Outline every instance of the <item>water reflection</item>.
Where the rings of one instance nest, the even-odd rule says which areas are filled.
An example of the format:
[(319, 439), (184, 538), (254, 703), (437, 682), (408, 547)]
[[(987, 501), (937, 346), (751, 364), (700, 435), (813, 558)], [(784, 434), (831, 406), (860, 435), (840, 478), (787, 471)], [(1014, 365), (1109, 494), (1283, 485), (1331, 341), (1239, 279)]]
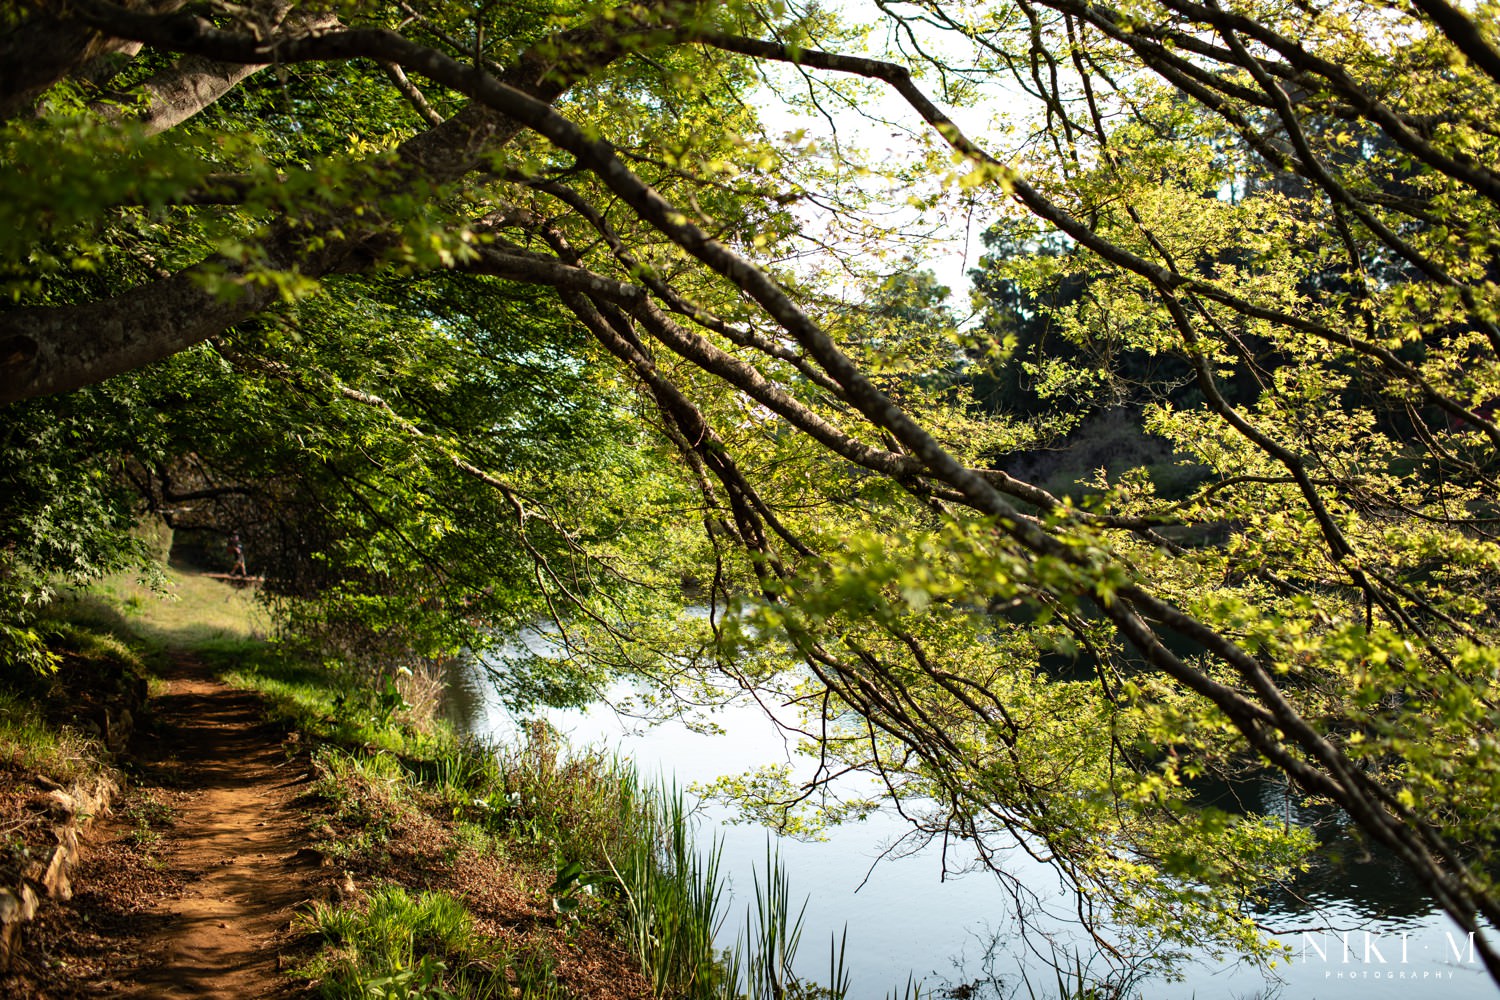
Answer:
[(1269, 888), (1266, 905), (1258, 912), (1271, 924), (1289, 917), (1315, 917), (1318, 911), (1335, 907), (1343, 920), (1354, 918), (1362, 922), (1379, 921), (1392, 928), (1424, 919), (1433, 909), (1416, 879), (1386, 847), (1372, 843), (1350, 824), (1345, 812), (1331, 805), (1309, 803), (1288, 785), (1283, 775), (1263, 770), (1235, 780), (1202, 780), (1193, 785), (1196, 802), (1237, 814), (1282, 817), (1287, 822), (1313, 831), (1320, 846), (1307, 871), (1286, 884)]
[[(888, 850), (909, 831), (899, 816), (879, 814), (832, 830), (827, 840), (811, 843), (772, 838), (790, 876), (794, 895), (808, 894), (800, 974), (821, 978), (828, 963), (827, 942), (848, 928), (848, 962), (854, 973), (853, 998), (882, 997), (914, 976), (930, 985), (980, 983), (972, 997), (1028, 996), (1023, 969), (1042, 997), (1057, 992), (1043, 962), (1053, 951), (1085, 950), (1087, 942), (1074, 917), (1074, 901), (1053, 870), (1014, 850), (1004, 863), (1031, 895), (1030, 936), (1017, 935), (1016, 898), (988, 874), (951, 875), (971, 860), (958, 845), (939, 845), (896, 857)], [(1449, 920), (1430, 906), (1400, 864), (1350, 835), (1336, 811), (1305, 806), (1272, 774), (1201, 786), (1202, 799), (1227, 810), (1277, 815), (1315, 829), (1323, 848), (1310, 871), (1271, 893), (1255, 918), (1282, 935), (1293, 956), (1268, 979), (1263, 971), (1243, 964), (1205, 959), (1188, 968), (1181, 982), (1144, 984), (1141, 995), (1170, 1000), (1211, 997), (1368, 1000), (1411, 995), (1463, 999), (1495, 996), (1492, 984)], [(647, 728), (601, 704), (584, 710), (547, 713), (547, 718), (577, 745), (604, 745), (633, 760), (643, 775), (686, 785), (772, 763), (795, 762), (784, 735), (757, 706), (731, 706), (713, 714), (724, 735), (705, 735), (675, 721)], [(703, 812), (703, 833), (722, 840), (724, 864), (737, 900), (724, 932), (726, 944), (738, 933), (754, 870), (765, 856), (768, 833), (762, 828), (732, 824), (724, 811), (710, 807)], [(484, 690), (483, 671), (473, 666), (457, 671), (452, 719), (469, 731), (503, 739), (514, 737), (518, 724)]]
[(444, 693), (439, 712), (461, 734), (488, 735), (488, 704), (490, 700), (482, 666), (467, 657), (448, 659), (443, 666)]

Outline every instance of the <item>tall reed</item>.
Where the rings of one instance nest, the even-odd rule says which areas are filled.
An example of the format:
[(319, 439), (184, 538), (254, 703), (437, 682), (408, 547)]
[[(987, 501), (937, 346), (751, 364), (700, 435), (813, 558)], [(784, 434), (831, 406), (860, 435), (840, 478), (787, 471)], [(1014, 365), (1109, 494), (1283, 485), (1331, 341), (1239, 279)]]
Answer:
[(744, 969), (744, 975), (733, 996), (754, 1000), (842, 1000), (849, 992), (850, 978), (845, 966), (845, 946), (848, 933), (830, 943), (827, 985), (821, 985), (797, 978), (793, 964), (800, 947), (806, 902), (792, 915), (790, 881), (777, 853), (768, 841), (766, 850), (764, 883), (760, 872), (753, 874), (754, 904), (747, 908), (745, 925), (735, 950), (735, 965)]
[(621, 858), (607, 860), (618, 881), (626, 906), (625, 924), (629, 942), (658, 995), (679, 995), (690, 1000), (725, 997), (726, 971), (713, 943), (724, 921), (724, 892), (720, 869), (721, 847), (716, 841), (703, 853), (694, 847), (692, 823), (679, 790), (650, 789), (643, 792), (633, 781), (635, 792), (631, 822), (635, 829)]
[(827, 986), (799, 978), (793, 969), (801, 941), (805, 903), (793, 913), (790, 881), (780, 859), (768, 842), (764, 870), (753, 873), (754, 900), (747, 908), (744, 927), (733, 948), (717, 953), (714, 943), (725, 922), (727, 897), (721, 871), (722, 846), (715, 838), (701, 853), (694, 845), (694, 824), (679, 790), (650, 789), (637, 800), (640, 835), (616, 871), (627, 906), (626, 924), (632, 948), (652, 979), (657, 995), (683, 996), (684, 1000), (843, 1000), (850, 988), (843, 939), (831, 939)]
[[(493, 831), (549, 848), (558, 876), (551, 889), (559, 913), (578, 913), (586, 893), (618, 902), (622, 935), (659, 996), (695, 1000), (843, 1000), (851, 989), (843, 939), (830, 940), (827, 982), (819, 985), (794, 973), (805, 907), (794, 909), (789, 881), (781, 861), (768, 842), (764, 870), (754, 874), (754, 898), (747, 910), (744, 927), (732, 949), (715, 947), (728, 915), (728, 894), (722, 866), (722, 845), (713, 837), (705, 848), (696, 847), (696, 822), (681, 790), (644, 784), (631, 764), (598, 751), (570, 749), (558, 733), (544, 723), (528, 724), (522, 741), (491, 756), (492, 766), (480, 766), (474, 746), (455, 747), (438, 777), (451, 784), (453, 798), (486, 804), (486, 821)], [(920, 985), (908, 983), (905, 1000), (920, 997)]]

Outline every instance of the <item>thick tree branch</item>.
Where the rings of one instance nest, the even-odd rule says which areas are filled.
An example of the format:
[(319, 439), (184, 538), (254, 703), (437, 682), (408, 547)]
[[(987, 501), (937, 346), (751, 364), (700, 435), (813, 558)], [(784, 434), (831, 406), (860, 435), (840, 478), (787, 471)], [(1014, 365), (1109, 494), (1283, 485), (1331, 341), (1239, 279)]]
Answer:
[[(84, 305), (17, 309), (0, 313), (0, 403), (74, 389), (170, 356), (272, 306), (277, 298), (270, 283), (253, 279), (250, 268), (239, 260), (211, 259), (163, 281), (139, 287), (109, 300)], [(387, 32), (335, 32), (328, 35), (302, 34), (281, 41), (223, 31), (198, 18), (142, 16), (108, 4), (87, 2), (96, 22), (127, 36), (133, 26), (145, 42), (169, 47), (173, 39), (190, 43), (198, 31), (206, 39), (198, 49), (187, 43), (178, 48), (209, 59), (260, 66), (284, 55), (328, 47), (349, 57), (369, 53), (349, 52), (348, 37), (396, 43), (396, 56), (431, 55), (468, 74), (455, 63)], [(400, 145), (396, 165), (384, 182), (388, 190), (401, 193), (416, 179), (437, 187), (463, 177), (520, 132), (522, 125), (480, 102)], [(313, 240), (305, 225), (282, 223), (263, 241), (258, 266), (316, 278), (342, 270), (367, 267), (389, 235), (382, 228), (359, 230), (353, 218), (340, 216), (318, 223), (326, 236)], [(611, 31), (589, 28), (566, 32), (524, 53), (496, 85), (543, 104), (555, 100), (581, 71), (610, 62), (620, 51)], [(227, 285), (237, 289), (232, 295), (209, 290)]]
[[(269, 64), (228, 63), (191, 55), (182, 58), (176, 64), (141, 83), (119, 103), (93, 105), (103, 116), (116, 119), (130, 118), (142, 125), (148, 135), (165, 131), (196, 115), (216, 102), (241, 82), (266, 68)], [(306, 11), (291, 13), (295, 0), (270, 0), (254, 9), (260, 31), (282, 30), (290, 35), (334, 28), (339, 23), (332, 13), (324, 11)]]
[[(26, 111), (46, 90), (96, 58), (140, 45), (64, 16), (67, 4), (61, 0), (36, 0), (17, 4), (19, 10), (7, 13), (5, 18), (22, 18), (17, 26), (0, 34), (0, 122), (12, 118)], [(123, 0), (134, 12), (163, 13), (179, 9), (186, 0)]]

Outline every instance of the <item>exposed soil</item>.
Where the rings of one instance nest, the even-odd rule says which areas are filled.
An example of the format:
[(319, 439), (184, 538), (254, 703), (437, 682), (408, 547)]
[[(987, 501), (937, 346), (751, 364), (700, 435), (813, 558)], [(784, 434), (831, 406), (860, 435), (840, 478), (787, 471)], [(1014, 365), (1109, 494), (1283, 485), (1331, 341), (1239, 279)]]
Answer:
[(286, 995), (289, 981), (279, 974), (296, 909), (318, 890), (319, 856), (305, 849), (305, 824), (293, 803), (308, 779), (305, 764), (283, 752), (281, 731), (263, 722), (257, 698), (211, 680), (189, 659), (179, 659), (168, 673), (168, 691), (154, 702), (154, 725), (136, 735), (135, 746), (140, 772), (112, 820), (96, 828), (74, 881), (77, 895), (69, 903), (45, 906), (37, 922), (26, 929), (26, 945), (14, 974), (0, 981), (0, 993), (10, 996), (57, 998), (101, 995), (160, 998), (220, 997), (251, 998)]

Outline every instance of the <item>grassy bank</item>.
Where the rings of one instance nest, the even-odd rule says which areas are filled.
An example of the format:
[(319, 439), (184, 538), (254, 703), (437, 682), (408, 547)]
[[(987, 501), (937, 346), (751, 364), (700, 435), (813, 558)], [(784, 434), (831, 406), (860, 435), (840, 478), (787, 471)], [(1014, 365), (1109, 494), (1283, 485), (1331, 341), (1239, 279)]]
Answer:
[[(727, 953), (714, 947), (727, 908), (716, 850), (696, 847), (693, 823), (680, 797), (641, 783), (631, 766), (602, 752), (570, 749), (546, 724), (534, 723), (517, 742), (502, 746), (461, 738), (429, 714), (414, 712), (403, 691), (410, 678), (395, 675), (361, 687), (335, 665), (312, 666), (262, 646), (211, 652), (227, 679), (261, 692), (278, 719), (310, 747), (317, 802), (311, 826), (315, 848), (358, 884), (374, 885), (369, 895), (315, 908), (306, 923), (324, 945), (303, 969), (329, 997), (366, 996), (369, 989), (444, 989), (463, 996), (505, 995), (503, 983), (522, 996), (568, 996), (568, 957), (583, 948), (596, 960), (622, 953), (633, 975), (616, 974), (609, 989), (688, 1000), (810, 1000), (843, 996), (844, 991), (799, 981), (790, 972), (797, 945), (797, 922), (783, 878), (772, 875), (760, 895), (755, 935)], [(489, 927), (468, 908), (476, 894), (519, 892), (535, 933), (527, 939)]]
[[(35, 920), (71, 896), (80, 858), (78, 842), (112, 806), (122, 814), (135, 804), (120, 801), (127, 743), (148, 713), (147, 653), (142, 645), (102, 628), (46, 616), (29, 624), (45, 653), (44, 659), (0, 657), (0, 977), (0, 994), (22, 997), (9, 975), (27, 952)], [(51, 670), (37, 671), (38, 662), (48, 664)], [(149, 832), (149, 819), (142, 817), (143, 830)]]
[(14, 888), (35, 862), (46, 860), (44, 850), (52, 846), (51, 829), (67, 801), (54, 794), (117, 780), (116, 761), (144, 709), (149, 688), (144, 650), (108, 632), (68, 622), (48, 620), (41, 625), (57, 666), (53, 673), (41, 674), (11, 663), (0, 664), (0, 837), (0, 886)]

